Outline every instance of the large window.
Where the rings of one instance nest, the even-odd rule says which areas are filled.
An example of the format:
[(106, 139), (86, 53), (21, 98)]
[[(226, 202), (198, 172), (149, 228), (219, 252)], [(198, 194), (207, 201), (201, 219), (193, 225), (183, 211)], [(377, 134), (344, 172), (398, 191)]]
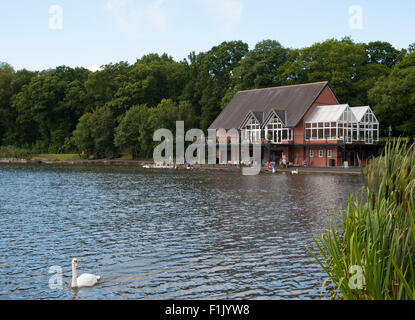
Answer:
[(309, 140), (337, 140), (338, 133), (337, 130), (337, 123), (335, 122), (318, 122), (316, 123), (306, 123), (306, 139)]
[(317, 106), (305, 122), (305, 130), (306, 140), (310, 141), (315, 140), (326, 141), (331, 140), (340, 141), (346, 143), (351, 143), (354, 141), (363, 141), (369, 144), (379, 140), (379, 124), (370, 107), (357, 107), (351, 108), (347, 105), (335, 105), (331, 106)]
[(358, 137), (358, 127), (356, 118), (350, 108), (350, 107), (338, 106), (326, 106), (318, 107), (310, 117), (310, 120), (305, 123), (306, 139), (309, 140), (321, 140), (325, 141), (334, 140), (341, 140), (347, 143), (351, 143), (353, 139)]
[(283, 124), (280, 120), (275, 114), (271, 119), (266, 126), (265, 132), (265, 136), (268, 140), (268, 135), (270, 135), (271, 141), (274, 143), (281, 143), (282, 141), (286, 141), (293, 140), (293, 130), (289, 128), (285, 128)]
[(368, 109), (363, 117), (359, 123), (358, 127), (359, 127), (357, 140), (363, 141), (366, 143), (370, 144), (374, 142), (379, 140), (379, 124), (376, 118), (370, 109)]
[(247, 141), (247, 140), (251, 143), (256, 142), (260, 142), (261, 140), (261, 130), (260, 125), (253, 115), (242, 130), (242, 141)]

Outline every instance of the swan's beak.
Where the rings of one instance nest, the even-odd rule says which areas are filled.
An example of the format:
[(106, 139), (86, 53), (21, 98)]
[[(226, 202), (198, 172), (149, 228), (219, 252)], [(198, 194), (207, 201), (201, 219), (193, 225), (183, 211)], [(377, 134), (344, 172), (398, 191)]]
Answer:
[(76, 261), (74, 261), (74, 266), (77, 267), (78, 266), (78, 262)]

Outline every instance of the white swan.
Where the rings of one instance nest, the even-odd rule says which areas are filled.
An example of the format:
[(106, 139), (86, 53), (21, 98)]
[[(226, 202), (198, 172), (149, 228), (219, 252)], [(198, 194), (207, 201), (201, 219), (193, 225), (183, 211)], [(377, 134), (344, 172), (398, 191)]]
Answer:
[(73, 288), (80, 287), (91, 287), (95, 285), (101, 277), (91, 274), (85, 273), (78, 277), (77, 276), (77, 271), (76, 269), (78, 264), (77, 259), (78, 258), (73, 258), (72, 261), (72, 283), (71, 287)]
[(291, 173), (292, 175), (297, 174), (298, 176), (298, 168), (295, 170), (291, 171)]

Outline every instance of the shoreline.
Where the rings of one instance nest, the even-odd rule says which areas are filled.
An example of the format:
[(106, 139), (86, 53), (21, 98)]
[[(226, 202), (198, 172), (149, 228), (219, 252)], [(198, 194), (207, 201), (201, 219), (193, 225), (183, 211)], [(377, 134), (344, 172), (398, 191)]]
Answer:
[[(135, 167), (143, 168), (145, 166), (153, 166), (154, 162), (151, 160), (119, 160), (115, 159), (111, 160), (107, 160), (103, 159), (99, 160), (57, 160), (49, 159), (51, 160), (31, 159), (0, 159), (0, 164), (29, 164), (52, 165), (74, 165), (97, 166), (112, 166)], [(289, 168), (277, 168), (275, 173), (290, 173), (298, 169), (298, 174), (315, 173), (342, 174), (357, 175), (361, 175), (360, 167), (351, 167), (347, 168), (339, 167), (291, 167)], [(196, 165), (190, 168), (182, 166), (167, 168), (146, 168), (146, 170), (206, 170), (229, 171), (240, 171), (242, 167), (233, 165), (218, 165)], [(267, 167), (261, 167), (261, 173), (272, 174)]]

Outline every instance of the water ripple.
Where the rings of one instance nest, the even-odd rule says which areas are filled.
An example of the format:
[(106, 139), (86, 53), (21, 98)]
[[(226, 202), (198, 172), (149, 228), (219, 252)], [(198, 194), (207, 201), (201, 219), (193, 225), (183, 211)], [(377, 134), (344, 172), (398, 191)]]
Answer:
[[(0, 299), (253, 299), (304, 299), (327, 298), (326, 292), (321, 296), (320, 291), (325, 275), (304, 247), (312, 245), (312, 236), (321, 233), (328, 225), (327, 214), (338, 212), (341, 203), (345, 203), (350, 193), (360, 189), (360, 177), (324, 174), (291, 176), (284, 174), (247, 177), (234, 172), (202, 172), (146, 171), (134, 168), (0, 165)], [(79, 260), (79, 272), (91, 272), (102, 275), (102, 282), (92, 289), (81, 289), (74, 293), (69, 287), (71, 279), (71, 259), (76, 256)], [(63, 266), (65, 290), (51, 290), (48, 286), (49, 277), (48, 270), (51, 265)]]

